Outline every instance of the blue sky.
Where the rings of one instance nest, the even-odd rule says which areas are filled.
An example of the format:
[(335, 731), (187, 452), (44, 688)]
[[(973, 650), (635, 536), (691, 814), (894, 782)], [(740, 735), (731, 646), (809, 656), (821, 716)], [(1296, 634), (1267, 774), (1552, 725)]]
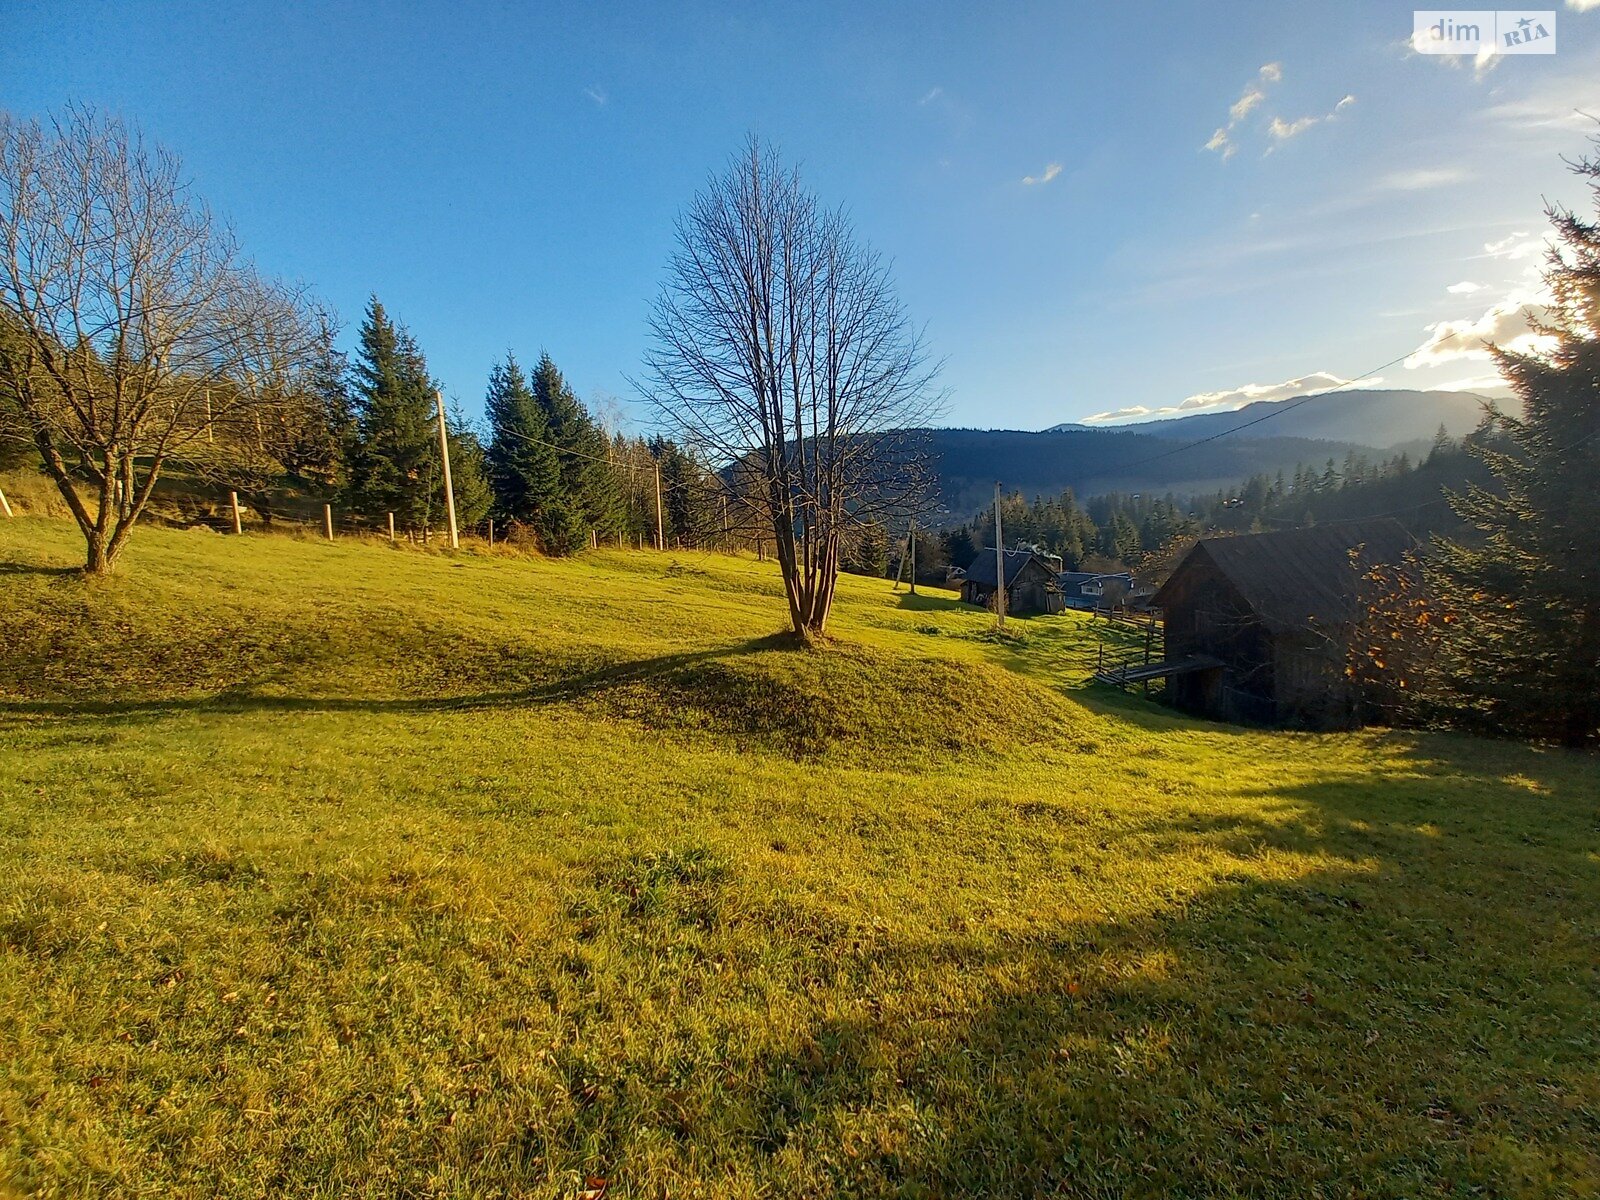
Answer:
[(1600, 0), (1558, 9), (1558, 53), (1474, 62), (1410, 54), (1411, 9), (1392, 4), (1286, 5), (868, 4), (153, 4), (8, 3), (0, 20), (0, 105), (31, 116), (79, 99), (121, 112), (181, 154), (198, 187), (266, 270), (311, 282), (353, 329), (371, 292), (414, 330), (446, 392), (477, 413), (490, 365), (510, 347), (527, 360), (548, 349), (580, 393), (638, 427), (648, 416), (631, 393), (677, 212), (750, 130), (776, 143), (826, 200), (848, 206), (862, 235), (893, 258), (903, 300), (945, 365), (949, 424), (1027, 428), (1221, 408), (1343, 381), (1410, 351), (1408, 362), (1381, 371), (1382, 387), (1465, 386), (1486, 380), (1480, 337), (1525, 335), (1524, 307), (1536, 303), (1543, 200), (1584, 201), (1559, 156), (1581, 153), (1600, 107)]

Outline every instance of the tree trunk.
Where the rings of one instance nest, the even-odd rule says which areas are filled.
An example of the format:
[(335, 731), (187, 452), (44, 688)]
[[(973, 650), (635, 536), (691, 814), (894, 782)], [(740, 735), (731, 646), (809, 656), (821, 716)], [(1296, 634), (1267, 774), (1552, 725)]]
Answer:
[(86, 574), (103, 576), (111, 573), (114, 565), (114, 559), (109, 551), (108, 540), (100, 531), (92, 528), (86, 532), (87, 556), (84, 570)]

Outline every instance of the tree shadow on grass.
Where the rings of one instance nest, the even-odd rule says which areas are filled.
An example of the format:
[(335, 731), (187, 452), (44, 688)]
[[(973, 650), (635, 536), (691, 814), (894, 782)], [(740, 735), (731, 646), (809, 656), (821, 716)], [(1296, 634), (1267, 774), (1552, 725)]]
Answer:
[[(813, 945), (795, 947), (794, 990), (817, 1016), (790, 1047), (732, 1051), (726, 1080), (686, 1126), (681, 1112), (595, 1109), (584, 1118), (627, 1179), (627, 1148), (659, 1118), (708, 1170), (728, 1154), (777, 1194), (790, 1194), (795, 1160), (811, 1164), (810, 1188), (845, 1196), (1577, 1195), (1600, 1182), (1600, 955), (1594, 954), (1600, 880), (1592, 865), (1600, 840), (1578, 776), (1546, 775), (1537, 804), (1506, 815), (1523, 790), (1488, 773), (1457, 779), (1453, 790), (1403, 770), (1383, 779), (1311, 784), (1274, 793), (1283, 807), (1265, 816), (1187, 815), (1125, 832), (1153, 869), (1190, 859), (1200, 847), (1235, 860), (1152, 912), (1119, 919), (1072, 921), (1021, 934), (891, 935), (818, 917)], [(664, 934), (644, 930), (638, 953), (658, 955)], [(1443, 835), (1415, 816), (1457, 814)], [(1317, 865), (1295, 867), (1288, 856), (1316, 856)]]
[(778, 633), (704, 650), (622, 660), (568, 674), (529, 687), (467, 694), (389, 697), (281, 695), (264, 689), (271, 681), (260, 679), (201, 695), (114, 700), (0, 700), (0, 728), (28, 718), (122, 718), (159, 717), (185, 713), (429, 713), (557, 704), (622, 688), (632, 684), (669, 678), (700, 665), (749, 655), (794, 650), (797, 645), (790, 634)]
[(56, 577), (84, 575), (83, 566), (57, 565), (44, 565), (36, 563), (11, 560), (0, 560), (0, 576), (33, 576)]
[(907, 592), (896, 596), (897, 607), (903, 610), (913, 612), (978, 612), (977, 606), (967, 604), (952, 596), (943, 596), (924, 593), (911, 594)]

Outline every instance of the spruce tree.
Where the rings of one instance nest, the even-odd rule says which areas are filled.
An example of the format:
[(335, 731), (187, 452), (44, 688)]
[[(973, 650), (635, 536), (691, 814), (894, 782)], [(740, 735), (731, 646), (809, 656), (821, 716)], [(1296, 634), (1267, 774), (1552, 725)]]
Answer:
[(1573, 164), (1593, 188), (1594, 219), (1555, 206), (1546, 211), (1557, 234), (1544, 274), (1551, 300), (1535, 329), (1550, 339), (1547, 351), (1523, 353), (1499, 346), (1492, 350), (1501, 372), (1524, 405), (1521, 418), (1491, 417), (1509, 438), (1509, 448), (1495, 448), (1487, 437), (1467, 442), (1494, 474), (1495, 488), (1475, 487), (1451, 497), (1457, 512), (1480, 532), (1474, 542), (1446, 542), (1434, 563), (1433, 583), (1456, 617), (1447, 640), (1445, 684), (1468, 709), (1503, 732), (1530, 733), (1576, 747), (1600, 740), (1600, 487), (1600, 256), (1600, 157), (1599, 153)]
[(543, 407), (538, 402), (518, 361), (509, 352), (504, 363), (493, 367), (485, 402), (491, 432), (487, 458), (496, 518), (503, 523), (515, 522), (533, 529), (542, 540), (545, 516), (562, 498), (560, 468)]
[(609, 537), (623, 527), (624, 500), (609, 461), (610, 441), (572, 391), (548, 354), (542, 355), (533, 374), (532, 389), (545, 417), (550, 441), (559, 447), (558, 457), (563, 505), (561, 512), (552, 514), (549, 523), (553, 553), (571, 552), (586, 542), (591, 529)]
[(356, 431), (345, 495), (347, 504), (374, 521), (391, 511), (403, 528), (426, 528), (442, 510), (442, 478), (438, 450), (434, 389), (422, 353), (408, 332), (393, 322), (374, 296), (361, 328), (356, 367)]
[(695, 458), (669, 439), (655, 438), (649, 442), (649, 450), (659, 469), (661, 478), (664, 534), (669, 545), (700, 546), (720, 527), (719, 496), (711, 479)]

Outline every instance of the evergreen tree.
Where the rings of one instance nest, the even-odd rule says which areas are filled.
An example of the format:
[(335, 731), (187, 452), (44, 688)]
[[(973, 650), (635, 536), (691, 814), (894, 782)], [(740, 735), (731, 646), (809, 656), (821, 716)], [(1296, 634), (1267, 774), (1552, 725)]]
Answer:
[(953, 565), (965, 569), (977, 556), (977, 547), (968, 528), (963, 527), (946, 532), (943, 536), (945, 557)]
[(330, 321), (324, 323), (319, 336), (317, 350), (302, 389), (292, 398), (294, 402), (278, 404), (270, 415), (277, 425), (269, 437), (272, 451), (290, 478), (309, 485), (322, 495), (334, 495), (346, 480), (348, 451), (355, 427), (349, 384), (350, 367), (346, 355), (335, 346), (336, 330)]
[(373, 297), (361, 329), (356, 368), (356, 431), (345, 492), (346, 504), (375, 521), (391, 510), (404, 528), (427, 528), (440, 509), (442, 497), (433, 384), (419, 348), (406, 330), (391, 321), (380, 302)]
[(495, 517), (503, 523), (517, 522), (532, 529), (542, 541), (546, 533), (546, 515), (559, 507), (563, 496), (560, 467), (544, 412), (515, 357), (508, 352), (505, 362), (492, 368), (486, 399), (486, 410), (491, 432), (486, 462), (492, 487)]
[(549, 519), (552, 553), (571, 552), (587, 542), (590, 529), (609, 537), (624, 527), (624, 505), (620, 487), (609, 460), (610, 441), (573, 393), (548, 354), (543, 354), (532, 377), (532, 391), (545, 416), (550, 441), (558, 447), (558, 466), (564, 510)]
[(1494, 449), (1483, 439), (1468, 440), (1496, 477), (1497, 488), (1473, 487), (1452, 499), (1458, 512), (1482, 533), (1479, 543), (1447, 542), (1434, 564), (1434, 582), (1457, 618), (1447, 641), (1446, 685), (1473, 711), (1502, 731), (1528, 732), (1578, 747), (1600, 739), (1600, 490), (1594, 483), (1600, 476), (1600, 152), (1573, 164), (1593, 189), (1594, 219), (1555, 206), (1547, 210), (1559, 242), (1549, 258), (1544, 278), (1552, 297), (1537, 330), (1552, 339), (1548, 353), (1522, 353), (1495, 347), (1496, 364), (1525, 406), (1522, 418), (1493, 417), (1510, 439), (1510, 449)]
[(477, 433), (473, 431), (463, 413), (453, 407), (447, 420), (447, 436), (449, 444), (452, 480), (458, 525), (462, 530), (479, 529), (493, 511), (494, 495), (489, 475), (486, 449)]
[(886, 575), (888, 567), (888, 539), (882, 527), (875, 522), (857, 527), (852, 538), (848, 539), (841, 551), (840, 568), (849, 573), (881, 578)]
[(694, 458), (670, 439), (655, 438), (649, 443), (651, 453), (659, 467), (661, 475), (664, 535), (669, 545), (678, 544), (693, 547), (701, 545), (719, 526), (718, 494), (707, 473)]

